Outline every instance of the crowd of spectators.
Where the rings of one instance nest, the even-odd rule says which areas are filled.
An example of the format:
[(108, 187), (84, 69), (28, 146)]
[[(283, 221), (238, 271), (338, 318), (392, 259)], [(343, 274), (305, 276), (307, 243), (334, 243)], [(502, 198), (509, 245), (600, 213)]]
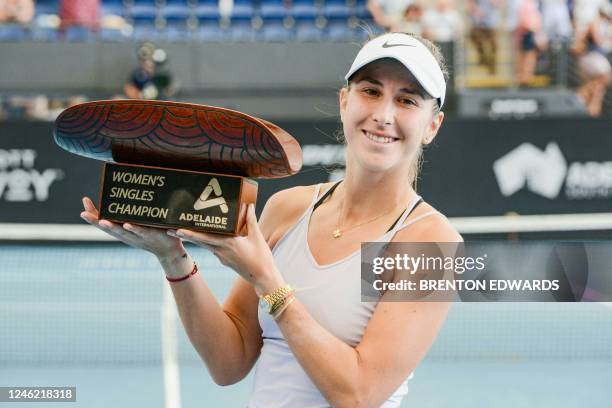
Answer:
[(367, 7), (375, 23), (386, 30), (393, 31), (411, 32), (436, 42), (451, 42), (463, 36), (463, 20), (460, 13), (456, 8), (453, 0), (434, 0), (427, 8), (423, 2), (412, 0), (368, 0)]
[[(481, 68), (484, 76), (495, 77), (500, 75), (500, 61), (512, 60), (513, 84), (519, 87), (530, 87), (536, 84), (534, 80), (540, 56), (550, 50), (566, 54), (576, 67), (577, 95), (583, 101), (589, 115), (599, 117), (610, 82), (611, 71), (609, 59), (612, 42), (612, 32), (610, 25), (612, 10), (610, 0), (360, 0), (371, 17), (372, 23), (386, 30), (412, 32), (441, 44), (464, 44), (473, 50), (473, 63)], [(58, 0), (58, 12), (56, 24), (60, 33), (67, 28), (74, 26), (96, 31), (101, 28), (101, 0)], [(0, 0), (0, 23), (28, 25), (38, 16), (35, 12), (37, 5), (34, 0)], [(126, 94), (143, 96), (151, 86), (140, 87), (139, 77), (154, 68), (150, 60), (141, 60), (140, 74), (130, 79), (138, 86), (125, 88)], [(314, 4), (324, 5), (324, 0), (313, 0)], [(504, 41), (511, 44), (510, 49), (502, 47)], [(252, 4), (263, 4), (264, 0), (257, 0)], [(346, 0), (356, 4), (361, 4), (356, 0)], [(505, 52), (507, 58), (502, 58), (500, 52)]]
[(390, 31), (411, 31), (439, 43), (453, 42), (464, 37), (467, 43), (472, 46), (476, 55), (476, 65), (483, 67), (486, 74), (493, 77), (498, 74), (500, 55), (500, 41), (505, 36), (511, 41), (510, 56), (513, 62), (513, 82), (519, 87), (529, 87), (534, 85), (534, 78), (539, 55), (550, 49), (565, 53), (577, 62), (579, 86), (577, 93), (584, 103), (588, 114), (595, 117), (601, 114), (603, 101), (609, 85), (611, 73), (609, 58), (612, 47), (612, 32), (610, 25), (612, 14), (612, 6), (609, 0), (466, 0), (457, 6), (452, 0), (367, 0), (367, 6), (376, 24)]
[[(101, 19), (100, 14), (100, 0), (59, 0), (57, 14), (58, 19), (57, 23), (60, 31), (70, 26), (78, 26), (87, 28), (93, 30), (99, 29)], [(0, 23), (16, 23), (26, 25), (31, 24), (35, 15), (36, 5), (33, 0), (0, 0)]]
[(611, 72), (611, 65), (609, 60), (610, 46), (610, 37), (612, 32), (610, 23), (612, 18), (612, 5), (608, 3), (599, 7), (596, 15), (576, 37), (572, 49), (578, 56), (578, 62), (583, 79), (583, 83), (578, 90), (578, 96), (584, 101), (589, 115), (596, 117), (601, 115), (603, 100), (610, 82)]

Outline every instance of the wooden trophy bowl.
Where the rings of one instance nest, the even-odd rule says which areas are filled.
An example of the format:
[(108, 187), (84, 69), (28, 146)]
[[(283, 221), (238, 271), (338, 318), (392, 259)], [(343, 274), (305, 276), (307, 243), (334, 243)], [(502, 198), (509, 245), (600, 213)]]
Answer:
[(302, 165), (302, 154), (298, 142), (284, 130), (269, 122), (237, 111), (211, 106), (163, 101), (133, 100), (110, 100), (84, 103), (69, 108), (62, 112), (55, 121), (54, 136), (56, 143), (65, 150), (79, 155), (104, 161), (217, 173), (258, 178), (280, 178), (298, 173)]

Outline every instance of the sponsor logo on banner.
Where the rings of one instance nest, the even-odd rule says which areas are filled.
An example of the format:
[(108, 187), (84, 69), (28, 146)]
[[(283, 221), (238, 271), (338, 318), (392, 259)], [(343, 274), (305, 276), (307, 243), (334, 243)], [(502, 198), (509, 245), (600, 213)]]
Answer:
[[(341, 144), (314, 144), (302, 146), (303, 162), (303, 167), (323, 167), (329, 175), (329, 181), (336, 181), (344, 178), (345, 172), (345, 156), (346, 146)], [(330, 168), (326, 168), (325, 166), (330, 166)]]
[(37, 152), (32, 149), (0, 149), (0, 201), (13, 202), (29, 202), (36, 201), (43, 202), (48, 200), (50, 189), (53, 183), (63, 178), (63, 172), (61, 169), (51, 168), (42, 169), (36, 168), (35, 163)]
[(311, 145), (306, 145), (302, 146), (303, 164), (305, 166), (330, 165), (345, 165), (345, 152), (346, 148), (344, 145), (332, 144), (313, 144)]
[(612, 197), (612, 162), (572, 162), (568, 164), (558, 144), (554, 142), (550, 142), (543, 151), (529, 143), (523, 143), (494, 162), (493, 169), (499, 187), (502, 194), (507, 197), (512, 195), (524, 188), (533, 193), (552, 200), (558, 198), (564, 185), (566, 199), (583, 199), (606, 198)]
[(509, 99), (494, 99), (490, 104), (490, 108), (488, 113), (490, 118), (507, 117), (513, 117), (522, 118), (530, 116), (537, 116), (540, 112), (540, 105), (536, 99), (528, 98), (511, 98)]

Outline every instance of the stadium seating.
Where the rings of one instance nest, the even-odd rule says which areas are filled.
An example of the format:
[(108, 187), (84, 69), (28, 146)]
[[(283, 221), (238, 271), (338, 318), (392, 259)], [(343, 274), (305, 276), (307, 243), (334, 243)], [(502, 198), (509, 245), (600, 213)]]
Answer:
[(189, 7), (184, 6), (176, 4), (167, 4), (162, 10), (163, 19), (167, 25), (177, 25), (184, 24), (186, 25), (191, 15), (191, 11)]
[(289, 11), (282, 0), (267, 0), (260, 5), (259, 12), (259, 16), (265, 21), (281, 21), (289, 15)]
[(59, 0), (37, 0), (35, 3), (35, 15), (52, 14), (59, 14)]
[(242, 22), (251, 21), (254, 15), (254, 9), (253, 4), (251, 0), (234, 0), (233, 7), (231, 11), (231, 18), (232, 22), (238, 22), (238, 21)]
[(156, 41), (164, 39), (164, 32), (156, 28), (154, 24), (149, 24), (141, 23), (143, 24), (134, 25), (134, 30), (132, 35), (132, 39), (139, 42), (146, 41)]
[(285, 26), (282, 22), (267, 22), (258, 33), (258, 37), (265, 41), (274, 42), (284, 42), (293, 40), (295, 35), (293, 31)]
[(129, 38), (131, 34), (131, 30), (124, 33), (122, 30), (118, 29), (102, 28), (99, 34), (99, 39), (106, 42), (119, 42), (124, 41)]
[(232, 21), (231, 26), (229, 30), (229, 39), (232, 41), (241, 42), (245, 42), (254, 41), (256, 38), (256, 31), (253, 27), (250, 20), (243, 20), (239, 19), (235, 21)]
[(2, 24), (0, 27), (0, 42), (11, 42), (20, 41), (26, 39), (28, 35), (27, 30), (23, 26), (16, 24)]
[(290, 10), (291, 16), (297, 21), (315, 21), (317, 17), (322, 14), (322, 10), (315, 4), (315, 0), (293, 0)]
[(230, 38), (230, 33), (228, 29), (222, 29), (216, 21), (205, 21), (200, 24), (194, 34), (193, 38), (199, 41), (208, 42), (217, 42), (228, 41)]
[(102, 16), (114, 15), (121, 16), (125, 16), (125, 8), (123, 2), (119, 0), (106, 0), (101, 3), (101, 12)]
[(194, 14), (200, 24), (205, 24), (212, 21), (218, 22), (220, 16), (218, 4), (218, 0), (200, 0), (194, 10)]
[(325, 38), (331, 41), (337, 42), (342, 41), (349, 41), (355, 38), (356, 34), (354, 29), (349, 26), (346, 21), (331, 21), (326, 28)]
[(86, 27), (80, 26), (70, 26), (66, 28), (66, 29), (63, 35), (66, 41), (73, 42), (81, 42), (90, 41), (94, 39), (94, 35), (90, 29)]
[(311, 22), (306, 21), (297, 23), (295, 29), (296, 34), (295, 38), (299, 41), (308, 42), (316, 42), (320, 41), (324, 39), (324, 31), (319, 28)]
[(323, 14), (328, 21), (346, 21), (353, 15), (354, 9), (347, 5), (346, 1), (342, 0), (327, 0), (323, 8)]
[(31, 30), (31, 40), (39, 42), (49, 42), (58, 41), (59, 37), (57, 29), (52, 27), (47, 27), (33, 26)]
[[(114, 42), (124, 41), (167, 40), (172, 42), (199, 41), (346, 41), (362, 38), (364, 30), (356, 29), (363, 20), (368, 26), (372, 26), (371, 17), (365, 7), (365, 0), (234, 0), (232, 8), (224, 11), (219, 9), (219, 0), (101, 0), (101, 15), (106, 21), (113, 16), (123, 17), (131, 26), (104, 26), (97, 32), (89, 32), (84, 28), (72, 29), (62, 35), (52, 26), (36, 23), (26, 28), (10, 25), (0, 26), (0, 41), (9, 42), (29, 40), (46, 42), (59, 41), (89, 41), (96, 40)], [(37, 15), (58, 15), (60, 0), (38, 0), (36, 6)]]
[(127, 13), (132, 22), (136, 25), (154, 25), (156, 20), (158, 16), (158, 10), (155, 4), (150, 2), (141, 0), (141, 1), (135, 3), (129, 8)]

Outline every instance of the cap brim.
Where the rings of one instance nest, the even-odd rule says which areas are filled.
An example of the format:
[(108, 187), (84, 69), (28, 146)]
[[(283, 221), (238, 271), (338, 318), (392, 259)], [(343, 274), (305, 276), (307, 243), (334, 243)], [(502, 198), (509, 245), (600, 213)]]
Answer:
[(358, 71), (373, 62), (385, 58), (390, 58), (399, 62), (412, 74), (415, 79), (430, 96), (440, 101), (440, 106), (444, 104), (446, 85), (442, 71), (437, 61), (431, 52), (417, 39), (407, 34), (397, 33), (391, 33), (376, 38), (365, 45), (357, 55), (351, 67), (345, 76), (347, 82)]

